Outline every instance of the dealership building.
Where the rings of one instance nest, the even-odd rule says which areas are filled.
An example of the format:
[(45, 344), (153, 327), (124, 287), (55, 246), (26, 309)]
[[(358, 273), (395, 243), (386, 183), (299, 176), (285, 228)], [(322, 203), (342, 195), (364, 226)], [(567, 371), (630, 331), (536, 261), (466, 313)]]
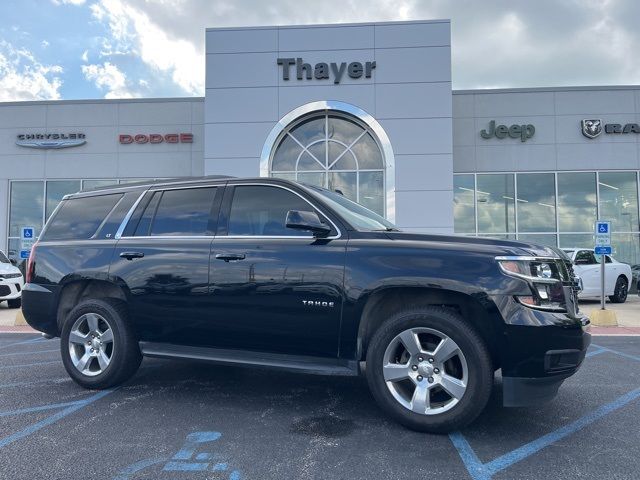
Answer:
[(405, 229), (425, 233), (451, 233), (528, 240), (550, 245), (593, 247), (593, 222), (598, 218), (612, 221), (612, 243), (618, 260), (640, 264), (639, 201), (640, 139), (640, 86), (578, 87), (452, 91), (450, 21), (425, 21), (331, 25), (207, 29), (206, 34), (206, 89), (204, 98), (16, 102), (0, 103), (0, 247), (16, 260), (25, 255), (24, 227), (33, 227), (35, 236), (64, 194), (98, 186), (155, 178), (209, 175), (280, 177), (336, 189)]

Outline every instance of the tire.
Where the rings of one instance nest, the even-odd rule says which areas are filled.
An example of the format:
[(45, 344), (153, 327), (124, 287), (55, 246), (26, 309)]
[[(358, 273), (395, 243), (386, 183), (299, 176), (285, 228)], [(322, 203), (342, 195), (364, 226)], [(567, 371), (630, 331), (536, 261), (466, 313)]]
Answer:
[(66, 317), (61, 334), (61, 353), (64, 366), (71, 378), (82, 387), (90, 389), (105, 389), (121, 384), (136, 373), (142, 358), (136, 336), (128, 319), (126, 303), (113, 299), (86, 299), (75, 307)]
[(614, 291), (614, 295), (609, 296), (610, 301), (613, 303), (623, 303), (626, 301), (628, 294), (628, 283), (625, 277), (621, 276), (617, 279)]
[[(410, 429), (429, 433), (447, 433), (469, 425), (484, 409), (492, 392), (494, 370), (488, 349), (478, 333), (457, 314), (449, 309), (438, 307), (427, 307), (404, 310), (387, 319), (375, 333), (369, 345), (366, 358), (366, 374), (369, 387), (377, 403), (389, 416)], [(412, 355), (406, 347), (403, 338), (410, 344), (417, 337), (421, 348), (415, 343)], [(430, 408), (423, 408), (426, 403), (416, 399), (426, 390)], [(453, 356), (443, 353), (453, 347), (458, 347)], [(447, 389), (457, 394), (450, 394)]]
[(13, 299), (7, 300), (7, 304), (9, 308), (21, 308), (21, 298), (15, 298), (17, 299)]

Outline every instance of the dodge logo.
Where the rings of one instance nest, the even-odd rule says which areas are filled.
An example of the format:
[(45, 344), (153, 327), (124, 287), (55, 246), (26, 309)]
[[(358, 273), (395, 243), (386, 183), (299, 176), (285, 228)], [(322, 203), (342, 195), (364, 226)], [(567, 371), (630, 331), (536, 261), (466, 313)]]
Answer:
[(602, 131), (602, 123), (600, 119), (585, 119), (581, 120), (582, 132), (584, 136), (591, 139), (597, 137)]

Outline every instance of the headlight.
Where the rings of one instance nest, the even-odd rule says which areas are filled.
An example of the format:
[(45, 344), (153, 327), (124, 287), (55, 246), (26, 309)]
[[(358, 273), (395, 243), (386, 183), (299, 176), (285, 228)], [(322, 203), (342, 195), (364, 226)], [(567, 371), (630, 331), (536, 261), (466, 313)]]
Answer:
[(530, 257), (516, 257), (495, 257), (502, 271), (507, 275), (525, 280), (530, 285), (532, 295), (516, 296), (517, 300), (524, 305), (534, 308), (557, 311), (566, 311), (566, 301), (562, 282), (571, 282), (571, 277), (562, 259)]

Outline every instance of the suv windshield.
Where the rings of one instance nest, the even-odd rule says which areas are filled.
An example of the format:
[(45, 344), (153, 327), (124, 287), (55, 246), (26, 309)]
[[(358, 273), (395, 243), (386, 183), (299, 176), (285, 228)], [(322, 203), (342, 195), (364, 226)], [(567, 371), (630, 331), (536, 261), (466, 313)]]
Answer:
[(337, 212), (357, 230), (362, 231), (399, 231), (393, 224), (377, 214), (355, 202), (348, 199), (339, 193), (314, 186), (304, 185), (323, 197), (323, 200), (333, 209)]
[(2, 251), (0, 251), (0, 263), (10, 263), (9, 259), (8, 259)]

